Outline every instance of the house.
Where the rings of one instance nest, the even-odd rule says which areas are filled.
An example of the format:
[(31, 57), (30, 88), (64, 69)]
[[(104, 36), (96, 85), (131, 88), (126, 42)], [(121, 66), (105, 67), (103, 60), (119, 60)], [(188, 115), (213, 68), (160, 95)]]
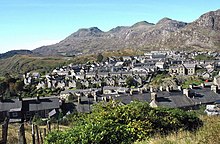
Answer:
[(124, 62), (118, 61), (120, 62), (116, 62), (115, 66), (117, 67), (118, 66), (123, 66)]
[(24, 118), (27, 120), (33, 118), (34, 116), (38, 116), (42, 118), (46, 118), (51, 117), (57, 115), (58, 115), (60, 107), (62, 104), (62, 103), (59, 98), (60, 97), (55, 96), (51, 96), (49, 97), (44, 97), (28, 98), (24, 98), (22, 101), (22, 110), (24, 113)]
[(184, 66), (186, 69), (186, 75), (195, 75), (196, 71), (196, 65), (194, 64), (186, 64), (188, 63), (184, 64)]
[(211, 74), (207, 72), (206, 72), (202, 73), (202, 75), (203, 79), (207, 79), (211, 78)]
[(103, 89), (103, 94), (117, 94), (122, 93), (126, 93), (130, 90), (128, 88), (120, 87), (114, 87), (108, 86), (104, 86)]
[(76, 86), (76, 81), (74, 80), (70, 80), (68, 83), (68, 87), (71, 88), (75, 88)]
[(206, 105), (206, 108), (204, 112), (209, 116), (216, 115), (220, 115), (220, 107), (217, 105), (213, 104), (211, 105)]
[(196, 71), (196, 65), (194, 64), (179, 64), (181, 65), (170, 66), (169, 69), (169, 73), (174, 73), (178, 75), (195, 75)]
[(21, 121), (22, 117), (22, 113), (21, 110), (22, 106), (22, 102), (18, 99), (3, 99), (1, 96), (0, 105), (0, 121), (4, 121), (6, 117), (9, 117), (10, 119), (10, 121)]
[(179, 64), (181, 65), (170, 66), (169, 69), (169, 73), (174, 74), (181, 75), (185, 75), (186, 71), (186, 70), (183, 64)]
[(218, 86), (219, 89), (220, 87), (220, 74), (218, 74), (218, 75), (214, 77), (213, 82), (214, 85)]
[(132, 57), (130, 56), (124, 56), (122, 57), (123, 61), (132, 61)]
[(209, 64), (204, 67), (208, 70), (206, 71), (214, 71), (216, 67), (217, 66), (213, 63), (214, 64)]
[(161, 61), (157, 62), (156, 62), (155, 66), (160, 69), (164, 69), (165, 67), (165, 62)]

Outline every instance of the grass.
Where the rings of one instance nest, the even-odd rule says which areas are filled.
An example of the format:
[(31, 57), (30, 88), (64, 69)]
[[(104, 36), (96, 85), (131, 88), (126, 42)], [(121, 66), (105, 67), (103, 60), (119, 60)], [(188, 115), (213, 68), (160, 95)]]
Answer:
[(195, 58), (193, 59), (198, 60), (214, 60), (215, 58), (214, 57), (202, 54), (195, 56)]
[(2, 80), (3, 82), (5, 78), (4, 77), (0, 77), (0, 83)]
[[(14, 143), (18, 143), (18, 130), (20, 125), (16, 123), (11, 123), (13, 124), (9, 124), (8, 131), (7, 143), (9, 144)], [(31, 143), (32, 143), (32, 132), (31, 125), (27, 124), (25, 124), (25, 137), (28, 144)], [(69, 127), (60, 125), (59, 128), (59, 130), (69, 129), (67, 128)], [(47, 127), (45, 126), (40, 126), (39, 128), (39, 132), (40, 131), (42, 132), (42, 136), (43, 136), (43, 129)], [(53, 124), (51, 126), (51, 130), (57, 130), (57, 125)], [(0, 127), (0, 136), (2, 133), (2, 131)], [(36, 141), (36, 137), (35, 135), (35, 139)]]
[[(16, 55), (12, 57), (5, 59), (1, 59), (0, 62), (1, 67), (0, 68), (0, 76), (4, 76), (5, 73), (10, 73), (8, 74), (16, 76), (19, 74), (23, 74), (26, 72), (35, 71), (39, 72), (43, 74), (47, 72), (51, 72), (51, 70), (57, 67), (63, 66), (67, 65), (71, 63), (76, 64), (80, 64), (85, 63), (89, 61), (96, 61), (97, 55), (98, 54), (83, 54), (85, 55), (81, 55), (73, 57), (60, 57), (62, 56), (56, 57), (57, 56), (51, 57), (40, 57), (28, 55)], [(121, 56), (131, 56), (143, 54), (141, 51), (132, 49), (124, 49), (120, 50), (112, 51), (107, 51), (102, 53), (104, 57), (116, 56), (120, 57)]]
[(158, 135), (148, 140), (140, 142), (136, 142), (135, 144), (219, 144), (220, 142), (220, 132), (219, 134), (220, 128), (220, 117), (218, 116), (200, 116), (204, 124), (199, 130), (195, 132), (183, 131), (179, 131), (178, 133), (174, 133), (167, 135), (169, 136)]
[(69, 63), (72, 61), (61, 57), (59, 58), (49, 58), (43, 57), (25, 56), (14, 56), (9, 58), (0, 60), (0, 66), (1, 64), (0, 71), (0, 76), (2, 76), (6, 73), (8, 73), (12, 75), (23, 74), (26, 72), (33, 71), (43, 72), (44, 71), (49, 71), (54, 68), (58, 66), (61, 66)]
[(142, 51), (134, 49), (126, 48), (128, 49), (124, 49), (112, 51), (105, 51), (103, 54), (104, 57), (109, 57), (113, 56), (117, 57), (126, 56), (132, 56), (143, 55), (144, 53)]
[(159, 74), (154, 77), (153, 78), (150, 84), (153, 86), (157, 86), (156, 87), (160, 85), (165, 81), (170, 80), (171, 77), (167, 74)]
[(189, 88), (189, 84), (190, 85), (192, 84), (197, 86), (200, 85), (203, 81), (203, 80), (197, 77), (188, 77), (184, 82), (182, 85), (182, 88)]

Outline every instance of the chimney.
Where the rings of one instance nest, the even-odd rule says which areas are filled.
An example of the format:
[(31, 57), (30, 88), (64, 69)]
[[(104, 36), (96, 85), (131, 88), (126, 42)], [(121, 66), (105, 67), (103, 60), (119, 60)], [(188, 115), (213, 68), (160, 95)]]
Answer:
[(81, 96), (78, 96), (78, 104), (82, 103), (81, 102)]
[(133, 95), (133, 89), (130, 89), (130, 95)]
[(143, 93), (143, 89), (141, 88), (139, 88), (139, 93), (143, 94), (141, 93)]
[(193, 85), (191, 83), (189, 86), (190, 89), (193, 89)]
[(149, 107), (154, 107), (152, 108), (157, 107), (158, 107), (158, 102), (156, 101), (157, 97), (157, 94), (154, 92), (152, 92), (151, 95), (151, 101), (149, 105), (151, 106)]
[(151, 101), (156, 101), (157, 97), (157, 93), (153, 92), (151, 94)]
[(212, 85), (211, 88), (211, 90), (215, 92), (216, 94), (218, 91), (218, 89), (216, 85)]
[(159, 90), (160, 88), (160, 91), (163, 91), (163, 86), (160, 86)]
[(39, 102), (40, 100), (40, 96), (37, 94), (36, 100)]
[(105, 96), (101, 98), (103, 99), (102, 100), (105, 102), (107, 102), (107, 97)]
[(153, 92), (154, 91), (152, 86), (151, 88), (150, 86), (150, 92)]
[(94, 101), (97, 102), (97, 95), (96, 94), (92, 97), (94, 97)]
[(203, 83), (201, 83), (201, 87), (203, 87), (204, 89), (205, 85), (204, 83)]
[(182, 87), (180, 86), (178, 86), (178, 90), (181, 91), (182, 91)]
[(170, 87), (168, 85), (166, 88), (167, 93), (168, 92), (170, 92)]
[(187, 96), (188, 98), (189, 96), (189, 92), (190, 94), (189, 89), (183, 89), (183, 94)]

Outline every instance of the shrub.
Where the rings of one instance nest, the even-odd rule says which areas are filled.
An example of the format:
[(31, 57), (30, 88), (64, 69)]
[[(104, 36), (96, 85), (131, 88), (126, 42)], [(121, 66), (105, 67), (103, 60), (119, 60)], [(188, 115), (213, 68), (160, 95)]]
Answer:
[(81, 143), (85, 144), (102, 143), (111, 144), (109, 143), (128, 144), (137, 141), (143, 140), (152, 136), (157, 133), (167, 134), (167, 133), (172, 131), (176, 131), (180, 129), (187, 130), (191, 130), (195, 129), (201, 125), (201, 121), (195, 114), (183, 111), (178, 109), (160, 108), (151, 108), (148, 103), (140, 102), (133, 102), (127, 105), (123, 105), (119, 102), (112, 101), (108, 103), (100, 103), (94, 106), (92, 114), (82, 115), (77, 118), (73, 116), (73, 128), (69, 130), (65, 131), (53, 132), (49, 134), (46, 138), (45, 142), (49, 144), (50, 143)]

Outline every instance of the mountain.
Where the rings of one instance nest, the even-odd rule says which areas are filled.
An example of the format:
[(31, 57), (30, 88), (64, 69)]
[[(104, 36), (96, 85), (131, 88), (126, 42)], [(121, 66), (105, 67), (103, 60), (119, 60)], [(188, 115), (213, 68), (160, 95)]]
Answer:
[(28, 50), (11, 50), (13, 51), (9, 51), (5, 53), (1, 54), (0, 55), (0, 59), (5, 59), (6, 58), (13, 57), (15, 55), (28, 55), (34, 53), (32, 51)]
[(80, 29), (63, 40), (58, 43), (53, 45), (45, 46), (33, 50), (34, 53), (38, 53), (44, 55), (55, 55), (59, 54), (66, 55), (74, 55), (82, 53), (95, 53), (104, 51), (109, 50), (115, 50), (127, 48), (132, 48), (140, 50), (173, 49), (192, 49), (190, 50), (199, 49), (219, 50), (220, 46), (220, 10), (217, 10), (206, 13), (201, 16), (196, 20), (190, 23), (187, 23), (170, 19), (171, 18), (164, 18), (160, 20), (155, 24), (144, 21), (139, 22), (131, 26), (119, 26), (110, 30), (106, 32), (102, 31), (96, 27), (85, 29)]

